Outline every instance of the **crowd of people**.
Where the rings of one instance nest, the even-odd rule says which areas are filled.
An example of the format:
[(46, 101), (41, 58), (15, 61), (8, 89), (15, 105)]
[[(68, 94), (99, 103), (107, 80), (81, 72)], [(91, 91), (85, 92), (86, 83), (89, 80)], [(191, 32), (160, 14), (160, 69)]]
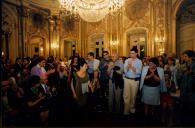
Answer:
[[(67, 58), (61, 59), (50, 56), (46, 59), (45, 57), (35, 55), (33, 58), (28, 57), (24, 58), (17, 57), (14, 64), (8, 59), (2, 60), (1, 67), (2, 71), (1, 78), (2, 78), (1, 87), (2, 96), (1, 97), (3, 125), (10, 126), (54, 126), (54, 125), (66, 122), (66, 124), (76, 121), (84, 125), (89, 117), (88, 112), (105, 112), (118, 114), (128, 118), (129, 116), (137, 113), (141, 103), (143, 106), (143, 117), (144, 122), (148, 122), (152, 120), (159, 119), (162, 124), (167, 125), (174, 125), (175, 108), (179, 109), (179, 125), (194, 125), (195, 111), (195, 52), (192, 50), (186, 50), (178, 59), (176, 56), (163, 54), (163, 56), (151, 57), (150, 56), (139, 58), (137, 49), (132, 48), (128, 57), (119, 57), (117, 53), (112, 53), (110, 56), (108, 51), (103, 51), (103, 57), (97, 59), (92, 51), (87, 54), (87, 58), (83, 58), (76, 54), (72, 56), (69, 60)], [(179, 93), (177, 96), (171, 95)]]

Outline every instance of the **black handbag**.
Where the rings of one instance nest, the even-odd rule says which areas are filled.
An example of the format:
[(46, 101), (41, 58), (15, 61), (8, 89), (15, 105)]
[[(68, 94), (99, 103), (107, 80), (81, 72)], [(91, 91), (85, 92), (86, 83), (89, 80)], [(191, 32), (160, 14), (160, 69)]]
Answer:
[(119, 66), (115, 66), (113, 69), (113, 78), (112, 76), (113, 81), (115, 84), (116, 88), (120, 87), (118, 88), (123, 89), (124, 87), (124, 82), (122, 74), (117, 73), (118, 70), (119, 72), (120, 68)]

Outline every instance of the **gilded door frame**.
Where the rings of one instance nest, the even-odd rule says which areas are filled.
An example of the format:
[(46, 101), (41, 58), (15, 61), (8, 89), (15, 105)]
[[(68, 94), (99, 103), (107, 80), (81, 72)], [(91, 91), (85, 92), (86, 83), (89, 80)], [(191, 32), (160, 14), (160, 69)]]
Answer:
[(149, 32), (148, 28), (142, 27), (132, 27), (134, 28), (130, 28), (126, 30), (124, 35), (123, 50), (123, 55), (128, 56), (129, 55), (129, 51), (131, 50), (127, 50), (128, 46), (127, 43), (128, 45), (127, 38), (127, 34), (130, 32), (137, 30), (142, 30), (146, 31), (146, 53), (144, 54), (149, 55), (149, 51), (153, 48), (150, 47), (153, 46), (149, 44), (151, 43), (150, 40), (151, 38), (149, 36)]

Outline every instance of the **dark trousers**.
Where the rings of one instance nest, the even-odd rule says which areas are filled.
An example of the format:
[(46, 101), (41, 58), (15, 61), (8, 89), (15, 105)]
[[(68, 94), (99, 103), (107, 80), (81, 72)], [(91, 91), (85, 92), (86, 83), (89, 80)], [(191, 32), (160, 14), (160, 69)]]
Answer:
[(101, 91), (105, 97), (106, 95), (107, 97), (108, 91), (108, 87), (109, 79), (100, 79), (100, 87)]
[(90, 81), (92, 81), (94, 77), (94, 74), (92, 73), (88, 73)]
[(105, 111), (107, 111), (108, 107), (108, 85), (109, 79), (100, 79), (100, 91), (101, 95), (100, 93), (100, 99), (102, 106)]

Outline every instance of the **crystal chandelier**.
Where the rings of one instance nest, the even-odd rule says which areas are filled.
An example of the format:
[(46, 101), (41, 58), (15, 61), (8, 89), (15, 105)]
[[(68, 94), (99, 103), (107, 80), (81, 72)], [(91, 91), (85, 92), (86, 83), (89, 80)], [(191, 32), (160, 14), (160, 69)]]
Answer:
[(125, 0), (60, 0), (61, 8), (68, 12), (70, 12), (72, 14), (77, 14), (84, 20), (88, 22), (97, 22), (103, 19), (107, 14), (117, 12), (123, 5)]

